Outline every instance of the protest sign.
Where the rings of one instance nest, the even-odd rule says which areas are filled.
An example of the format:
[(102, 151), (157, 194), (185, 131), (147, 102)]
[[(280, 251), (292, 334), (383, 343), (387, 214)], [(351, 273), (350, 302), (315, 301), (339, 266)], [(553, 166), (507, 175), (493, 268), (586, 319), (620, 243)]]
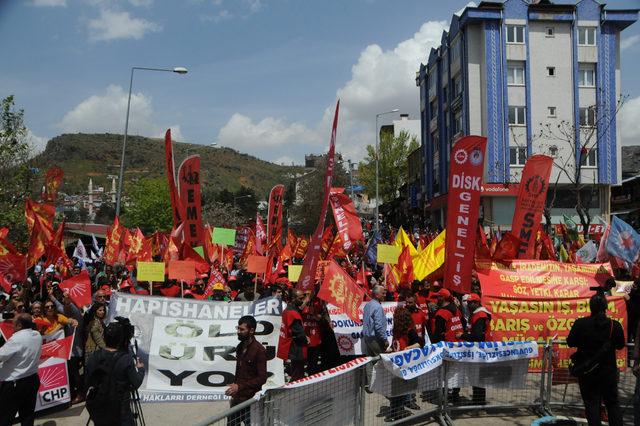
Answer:
[[(364, 355), (362, 344), (362, 316), (365, 303), (362, 303), (358, 311), (360, 321), (354, 321), (347, 316), (343, 310), (331, 304), (327, 304), (327, 310), (331, 320), (332, 326), (341, 355)], [(392, 339), (393, 315), (398, 304), (397, 302), (383, 302), (382, 305), (386, 318), (387, 324), (387, 339), (390, 346)]]
[(262, 274), (266, 273), (269, 258), (264, 256), (254, 255), (249, 255), (247, 263), (247, 272), (251, 273)]
[(109, 321), (117, 315), (127, 317), (135, 327), (138, 346), (138, 354), (147, 367), (147, 373), (140, 390), (142, 402), (188, 402), (218, 400), (225, 399), (224, 393), (229, 384), (233, 383), (236, 364), (235, 349), (238, 343), (236, 329), (238, 319), (244, 315), (253, 315), (258, 323), (256, 338), (267, 350), (267, 369), (269, 376), (265, 386), (279, 386), (284, 384), (283, 363), (275, 357), (281, 321), (282, 306), (280, 301), (274, 298), (262, 299), (255, 302), (214, 302), (189, 299), (175, 299), (114, 293), (110, 302)]
[(168, 273), (169, 279), (174, 279), (188, 281), (192, 281), (196, 279), (195, 265), (195, 261), (185, 261), (173, 260), (168, 262)]
[(401, 252), (402, 248), (398, 246), (393, 245), (381, 244), (377, 244), (377, 262), (380, 263), (395, 264), (398, 262), (398, 258)]
[(234, 246), (236, 237), (236, 229), (214, 227), (212, 234), (212, 242), (215, 244), (219, 244), (229, 246)]
[(137, 264), (137, 281), (150, 281), (163, 282), (165, 274), (165, 266), (164, 262), (143, 262), (139, 261)]
[(289, 265), (288, 268), (288, 278), (290, 282), (297, 282), (299, 278), (302, 269), (302, 265)]
[(39, 411), (63, 404), (67, 404), (71, 401), (67, 369), (67, 359), (53, 358), (45, 359), (38, 367), (38, 375), (40, 379), (40, 384), (37, 395), (35, 411)]
[[(565, 340), (575, 320), (589, 315), (589, 298), (595, 293), (589, 288), (600, 286), (609, 276), (611, 270), (608, 264), (571, 264), (549, 261), (515, 260), (507, 264), (495, 263), (486, 263), (482, 267), (490, 265), (488, 269), (481, 269), (478, 275), (482, 289), (482, 303), (492, 314), (491, 328), (494, 338), (499, 341), (511, 341), (515, 340), (532, 341), (542, 344), (555, 336), (560, 340)], [(620, 322), (626, 331), (626, 307), (622, 297), (611, 297), (609, 301), (609, 315)], [(560, 366), (567, 367), (570, 350), (561, 347), (560, 354)], [(539, 357), (530, 361), (529, 365), (530, 371), (540, 371), (543, 362)], [(617, 351), (619, 368), (625, 365), (625, 351)]]

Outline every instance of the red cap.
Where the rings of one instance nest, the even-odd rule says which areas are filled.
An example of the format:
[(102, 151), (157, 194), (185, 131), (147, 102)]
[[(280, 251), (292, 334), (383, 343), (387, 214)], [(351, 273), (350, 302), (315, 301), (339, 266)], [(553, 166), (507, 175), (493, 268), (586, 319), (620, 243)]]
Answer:
[(228, 277), (228, 281), (236, 281), (237, 279), (238, 278), (234, 275), (232, 275)]
[(104, 293), (105, 291), (106, 295), (111, 295), (112, 293), (111, 287), (110, 286), (105, 284), (100, 288)]
[(434, 281), (432, 285), (435, 286), (441, 287), (443, 285), (439, 282), (441, 281), (436, 281), (438, 280)]
[(481, 302), (481, 299), (479, 295), (475, 293), (470, 293), (467, 299), (467, 302), (471, 302), (473, 301), (477, 302)]
[(449, 290), (443, 288), (433, 294), (437, 297), (442, 297), (445, 299), (451, 299), (451, 294)]

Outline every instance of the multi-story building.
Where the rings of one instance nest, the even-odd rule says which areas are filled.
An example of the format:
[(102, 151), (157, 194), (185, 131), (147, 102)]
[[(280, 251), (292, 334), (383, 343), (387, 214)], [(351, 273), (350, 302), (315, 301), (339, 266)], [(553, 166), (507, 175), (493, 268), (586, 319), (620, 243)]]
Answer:
[(638, 19), (638, 10), (613, 10), (593, 0), (583, 0), (575, 4), (554, 4), (548, 1), (508, 0), (504, 2), (482, 2), (476, 7), (468, 7), (458, 16), (453, 16), (449, 30), (443, 33), (440, 46), (430, 51), (427, 63), (421, 65), (416, 80), (420, 95), (422, 154), (424, 158), (424, 209), (433, 224), (442, 225), (445, 221), (450, 148), (460, 136), (472, 134), (487, 136), (487, 144), (481, 217), (488, 223), (508, 227), (511, 223), (520, 178), (526, 159), (533, 154), (546, 154), (556, 158), (550, 181), (556, 191), (551, 218), (575, 213), (575, 184), (586, 185), (585, 198), (590, 198), (591, 214), (609, 215), (610, 187), (621, 183), (620, 136), (616, 120), (620, 95), (620, 32)]

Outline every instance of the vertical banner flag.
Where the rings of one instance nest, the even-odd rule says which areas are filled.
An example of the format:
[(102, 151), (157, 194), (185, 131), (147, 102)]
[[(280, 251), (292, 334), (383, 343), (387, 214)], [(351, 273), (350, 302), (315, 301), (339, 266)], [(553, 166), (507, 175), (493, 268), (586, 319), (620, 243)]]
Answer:
[(117, 215), (112, 226), (108, 228), (106, 235), (106, 240), (104, 252), (104, 260), (107, 265), (114, 265), (117, 261), (120, 250), (122, 243), (122, 235), (123, 231), (122, 227), (119, 222), (119, 218)]
[(321, 242), (323, 235), (325, 220), (332, 181), (334, 163), (335, 143), (338, 120), (340, 100), (338, 100), (336, 106), (332, 128), (329, 150), (327, 156), (327, 168), (325, 177), (323, 198), (322, 202), (320, 215), (317, 227), (311, 238), (308, 250), (298, 282), (298, 287), (304, 291), (311, 290), (314, 284), (314, 279), (316, 271), (321, 254)]
[(354, 205), (350, 197), (342, 192), (334, 191), (335, 187), (331, 189), (330, 200), (336, 225), (337, 225), (337, 232), (342, 242), (342, 247), (345, 253), (349, 252), (357, 240), (362, 240), (362, 226)]
[(512, 221), (512, 233), (522, 241), (518, 251), (518, 258), (525, 259), (533, 259), (536, 236), (541, 220), (546, 200), (549, 183), (549, 179), (553, 163), (553, 158), (545, 155), (534, 155), (527, 160), (523, 171), (514, 214)]
[[(267, 235), (267, 246), (271, 245), (273, 242), (273, 238), (280, 234), (281, 236), (282, 224), (282, 213), (283, 205), (284, 185), (280, 184), (273, 187), (270, 193), (269, 199), (268, 210)], [(276, 247), (279, 251), (282, 242), (278, 241)]]
[(165, 161), (170, 197), (173, 213), (174, 228), (177, 228), (180, 223), (182, 222), (184, 214), (182, 203), (176, 186), (175, 177), (175, 171), (171, 135), (171, 131), (169, 128), (165, 134)]
[(59, 166), (54, 166), (47, 171), (45, 175), (45, 184), (44, 191), (42, 195), (43, 201), (48, 202), (54, 202), (57, 197), (57, 192), (62, 183), (63, 178), (64, 174), (63, 170)]
[(457, 141), (453, 147), (451, 157), (449, 177), (449, 191), (447, 201), (448, 208), (446, 225), (445, 278), (445, 287), (460, 293), (469, 293), (471, 289), (471, 274), (474, 262), (474, 254), (481, 193), (481, 187), (484, 168), (484, 157), (486, 145), (486, 138), (478, 136), (466, 136)]
[(185, 159), (180, 166), (178, 171), (180, 198), (184, 214), (183, 219), (185, 226), (184, 228), (185, 232), (184, 239), (186, 243), (193, 247), (203, 245), (202, 209), (201, 204), (200, 155), (193, 155)]

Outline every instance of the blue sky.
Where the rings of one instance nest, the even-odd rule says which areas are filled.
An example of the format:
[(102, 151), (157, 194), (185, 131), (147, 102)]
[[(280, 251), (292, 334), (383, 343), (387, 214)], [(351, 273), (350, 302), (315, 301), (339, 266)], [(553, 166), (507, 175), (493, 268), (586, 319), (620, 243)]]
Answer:
[[(184, 76), (171, 73), (135, 71), (129, 133), (156, 137), (171, 126), (177, 139), (202, 144), (217, 142), (271, 161), (302, 163), (305, 153), (318, 153), (327, 150), (330, 120), (337, 97), (342, 98), (338, 149), (354, 161), (361, 159), (366, 144), (375, 142), (375, 113), (395, 108), (417, 117), (419, 95), (413, 79), (420, 61), (425, 62), (429, 47), (436, 45), (453, 12), (465, 6), (468, 1), (296, 0), (27, 0), (0, 2), (0, 54), (3, 64), (0, 76), (0, 97), (14, 93), (18, 107), (24, 108), (34, 144), (41, 146), (50, 138), (65, 132), (123, 132), (130, 70), (131, 66), (165, 67), (186, 66), (190, 72)], [(640, 22), (623, 32), (622, 89), (630, 97), (620, 116), (624, 144), (640, 144), (640, 37)], [(620, 8), (640, 7), (640, 0), (610, 0), (607, 7)]]

